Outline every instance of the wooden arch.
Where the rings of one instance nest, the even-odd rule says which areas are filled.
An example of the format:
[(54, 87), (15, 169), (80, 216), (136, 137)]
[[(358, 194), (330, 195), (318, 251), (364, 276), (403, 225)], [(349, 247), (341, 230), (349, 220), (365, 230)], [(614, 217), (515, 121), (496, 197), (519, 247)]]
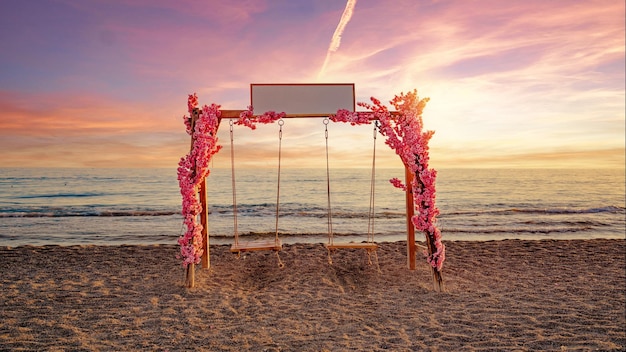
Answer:
[[(281, 118), (325, 118), (338, 115), (343, 111), (354, 112), (356, 107), (354, 89), (354, 84), (251, 84), (251, 98), (252, 106), (261, 106), (262, 111), (282, 111)], [(416, 270), (417, 248), (424, 250), (432, 257), (439, 250), (434, 239), (426, 233), (426, 246), (420, 246), (415, 241), (415, 227), (413, 220), (415, 213), (414, 190), (410, 185), (417, 183), (423, 185), (419, 175), (403, 160), (405, 168), (405, 182), (407, 186), (405, 191), (407, 235), (407, 269)], [(210, 258), (208, 208), (206, 177), (202, 177), (197, 187), (197, 195), (202, 210), (199, 216), (202, 227), (202, 256), (200, 261), (202, 268), (210, 268)], [(217, 125), (214, 130), (215, 135), (222, 119), (239, 119), (248, 112), (251, 114), (251, 110), (220, 110), (217, 114)], [(434, 288), (441, 293), (444, 289), (440, 263), (438, 267), (431, 265)], [(200, 118), (202, 111), (196, 107), (190, 108), (190, 113), (188, 129), (194, 131), (196, 123)], [(186, 274), (186, 287), (193, 287), (195, 283), (195, 263), (191, 262), (187, 267)], [(364, 111), (363, 116), (370, 121), (378, 120), (380, 116)], [(195, 143), (194, 133), (190, 133), (192, 151)], [(390, 116), (401, 115), (396, 111), (387, 111)], [(355, 124), (370, 123), (362, 121), (351, 123)], [(286, 100), (292, 105), (283, 105)], [(302, 104), (293, 104), (294, 100)], [(247, 116), (254, 118), (261, 115)]]

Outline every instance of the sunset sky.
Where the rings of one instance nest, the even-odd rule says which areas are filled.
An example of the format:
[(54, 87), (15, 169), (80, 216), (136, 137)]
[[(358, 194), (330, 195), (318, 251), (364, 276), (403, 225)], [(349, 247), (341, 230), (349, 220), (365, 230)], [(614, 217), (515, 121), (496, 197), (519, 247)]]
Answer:
[[(370, 95), (387, 102), (399, 93), (417, 89), (420, 96), (430, 98), (423, 117), (426, 127), (436, 131), (431, 143), (431, 165), (437, 168), (458, 167), (625, 167), (625, 2), (614, 0), (559, 1), (443, 0), (348, 0), (255, 0), (235, 1), (207, 0), (30, 0), (0, 1), (0, 167), (176, 167), (179, 158), (189, 151), (189, 140), (181, 117), (187, 113), (187, 95), (196, 92), (201, 104), (218, 103), (225, 109), (245, 109), (249, 102), (250, 83), (355, 83), (357, 101), (369, 101)], [(324, 167), (324, 126), (320, 119), (291, 120), (285, 122), (283, 145), (284, 167)], [(370, 128), (331, 124), (329, 138), (331, 165), (367, 167), (371, 164), (372, 132)], [(241, 128), (234, 130), (237, 166), (275, 166), (278, 141), (277, 125), (270, 125), (253, 132)], [(401, 167), (399, 160), (379, 139), (377, 164), (381, 167)], [(226, 149), (215, 158), (214, 167), (230, 167)], [(225, 148), (230, 143), (227, 120), (218, 133)]]

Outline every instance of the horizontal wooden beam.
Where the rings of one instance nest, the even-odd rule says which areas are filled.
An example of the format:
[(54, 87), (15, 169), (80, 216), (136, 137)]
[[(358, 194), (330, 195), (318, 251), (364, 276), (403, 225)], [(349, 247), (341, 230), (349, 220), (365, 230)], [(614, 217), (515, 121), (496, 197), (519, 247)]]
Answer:
[[(286, 114), (285, 118), (326, 118), (334, 114)], [(241, 113), (246, 110), (220, 110), (221, 114), (221, 118), (235, 119), (239, 118)], [(399, 115), (399, 112), (395, 111), (390, 111), (391, 115)], [(362, 111), (362, 113), (369, 113), (366, 111)], [(369, 120), (377, 120), (372, 118)], [(259, 116), (258, 114), (253, 116)]]

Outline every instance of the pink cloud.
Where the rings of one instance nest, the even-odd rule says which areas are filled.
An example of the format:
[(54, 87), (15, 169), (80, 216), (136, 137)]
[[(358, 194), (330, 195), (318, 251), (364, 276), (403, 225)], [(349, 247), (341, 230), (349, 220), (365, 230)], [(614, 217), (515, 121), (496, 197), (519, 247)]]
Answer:
[[(132, 0), (112, 2), (103, 0), (87, 2), (64, 1), (48, 5), (51, 9), (68, 8), (67, 17), (77, 21), (57, 21), (40, 14), (24, 28), (15, 28), (17, 44), (7, 41), (12, 50), (3, 56), (11, 69), (2, 74), (13, 83), (0, 86), (1, 163), (29, 155), (32, 161), (41, 149), (65, 162), (101, 164), (130, 163), (132, 154), (143, 163), (170, 164), (187, 151), (188, 139), (181, 122), (187, 94), (198, 92), (202, 104), (218, 103), (227, 109), (244, 109), (248, 103), (249, 83), (315, 81), (346, 3), (250, 1), (239, 2), (201, 1)], [(426, 127), (435, 129), (433, 162), (452, 159), (435, 151), (451, 149), (461, 159), (501, 162), (508, 156), (529, 162), (523, 155), (535, 155), (543, 161), (551, 154), (568, 160), (572, 141), (586, 140), (585, 145), (571, 146), (587, 157), (585, 150), (601, 151), (623, 146), (624, 110), (624, 3), (619, 1), (548, 1), (504, 2), (495, 0), (454, 2), (401, 0), (392, 2), (358, 2), (342, 35), (342, 40), (319, 81), (355, 83), (359, 102), (374, 96), (386, 101), (401, 91), (418, 88), (421, 94), (432, 98), (425, 111)], [(295, 166), (313, 162), (304, 156), (318, 147), (317, 124), (304, 124), (291, 131), (300, 138), (288, 153)], [(243, 155), (254, 156), (249, 161), (273, 157), (272, 133), (251, 136), (241, 142), (262, 141), (260, 145), (242, 147)], [(367, 158), (368, 143), (356, 135), (337, 147), (346, 152), (336, 157), (343, 163)], [(536, 144), (545, 149), (545, 156), (528, 146)], [(349, 128), (341, 128), (340, 134), (350, 136)], [(502, 154), (490, 155), (492, 149), (500, 149)], [(107, 153), (96, 152), (106, 145)], [(35, 45), (22, 45), (32, 39)], [(611, 153), (598, 152), (612, 159)]]
[(0, 92), (0, 123), (3, 134), (9, 133), (18, 135), (39, 136), (49, 134), (71, 135), (108, 134), (122, 132), (133, 132), (150, 130), (150, 132), (170, 131), (176, 124), (172, 116), (164, 116), (154, 110), (148, 109), (144, 106), (86, 94), (81, 95), (64, 93), (31, 95), (6, 92)]

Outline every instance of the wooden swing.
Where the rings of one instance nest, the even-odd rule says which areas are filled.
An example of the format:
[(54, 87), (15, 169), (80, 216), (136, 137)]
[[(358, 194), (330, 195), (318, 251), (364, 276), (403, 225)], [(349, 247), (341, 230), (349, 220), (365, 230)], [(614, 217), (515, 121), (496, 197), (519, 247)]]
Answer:
[(371, 256), (372, 252), (375, 256), (377, 266), (378, 260), (376, 252), (378, 247), (374, 240), (374, 211), (375, 189), (375, 163), (376, 149), (377, 123), (374, 123), (373, 135), (374, 145), (373, 149), (372, 166), (370, 184), (370, 198), (368, 216), (368, 229), (367, 240), (364, 242), (336, 242), (334, 239), (334, 234), (332, 226), (332, 219), (331, 196), (328, 145), (328, 125), (329, 121), (326, 117), (323, 122), (325, 126), (326, 158), (327, 199), (328, 242), (324, 245), (328, 252), (328, 258), (329, 264), (332, 264), (332, 252), (339, 249), (365, 249), (368, 256), (368, 263), (372, 265)]
[[(355, 111), (355, 93), (354, 84), (343, 84), (339, 83), (321, 84), (250, 84), (251, 105), (258, 111), (282, 111), (287, 118), (302, 118), (327, 117), (341, 110)], [(429, 236), (426, 237), (426, 248), (416, 243), (415, 238), (415, 227), (412, 222), (415, 206), (412, 188), (408, 188), (405, 194), (406, 207), (407, 241), (407, 266), (409, 270), (416, 270), (416, 253), (418, 248), (427, 250), (432, 255), (433, 245)], [(364, 243), (339, 243), (334, 241), (332, 229), (332, 215), (330, 207), (330, 185), (328, 181), (328, 208), (329, 242), (325, 245), (329, 252), (329, 260), (331, 251), (343, 248), (365, 248), (368, 252), (368, 256), (372, 253), (376, 254), (377, 245), (369, 235), (373, 236), (373, 182), (371, 187), (371, 209), (368, 236), (368, 241)], [(202, 268), (210, 268), (208, 225), (208, 208), (206, 179), (201, 180), (198, 194), (202, 205), (201, 221), (202, 227)], [(245, 251), (264, 250), (274, 250), (277, 254), (282, 248), (277, 229), (274, 241), (252, 241), (245, 243), (239, 243), (237, 231), (235, 231), (235, 244), (231, 247), (231, 251), (238, 254)], [(245, 110), (220, 110), (216, 132), (222, 118), (238, 119)], [(443, 291), (443, 282), (440, 270), (433, 268), (433, 275), (435, 290)], [(194, 287), (194, 266), (192, 262), (187, 268), (187, 287)], [(411, 185), (416, 175), (405, 163), (405, 185)], [(195, 109), (192, 113), (192, 126), (200, 113), (200, 109)], [(389, 115), (394, 116), (400, 113), (393, 111), (388, 111)], [(327, 148), (327, 179), (329, 175), (328, 168), (328, 145)], [(369, 120), (376, 120), (376, 116), (370, 115)], [(235, 198), (234, 181), (233, 176), (233, 198)], [(278, 221), (278, 194), (277, 196), (277, 223)], [(192, 133), (192, 147), (194, 142), (194, 137)], [(374, 152), (373, 168), (375, 164), (375, 154)], [(232, 144), (232, 129), (231, 131), (231, 146)], [(279, 145), (279, 160), (280, 158), (280, 143)], [(279, 165), (279, 180), (280, 178), (280, 163)], [(372, 173), (372, 182), (375, 174)]]
[(278, 261), (279, 267), (284, 267), (278, 252), (282, 250), (282, 243), (279, 237), (278, 225), (279, 215), (280, 187), (281, 164), (282, 127), (285, 123), (281, 118), (278, 122), (279, 128), (278, 169), (278, 181), (276, 201), (275, 230), (275, 234), (274, 239), (263, 239), (247, 241), (239, 241), (237, 214), (236, 189), (234, 155), (233, 120), (228, 121), (230, 125), (231, 159), (231, 173), (233, 200), (234, 242), (229, 250), (239, 257), (242, 252), (247, 252), (269, 250), (275, 251)]

